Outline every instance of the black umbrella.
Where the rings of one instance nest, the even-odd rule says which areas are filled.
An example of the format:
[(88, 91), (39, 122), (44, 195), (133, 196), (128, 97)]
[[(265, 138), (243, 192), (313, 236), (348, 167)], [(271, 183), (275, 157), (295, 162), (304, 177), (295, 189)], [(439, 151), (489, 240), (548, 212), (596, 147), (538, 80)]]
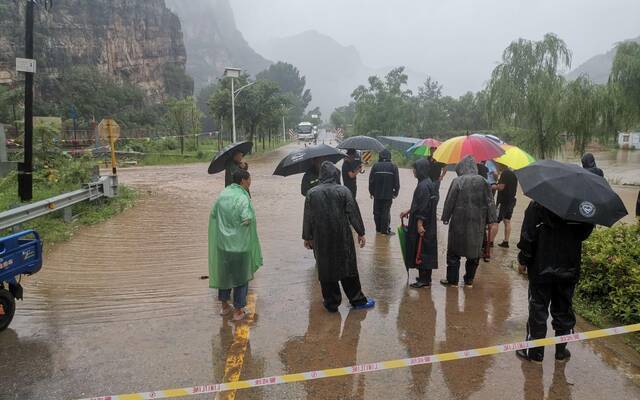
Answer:
[(366, 136), (354, 136), (348, 138), (339, 144), (338, 149), (351, 149), (367, 151), (373, 151), (378, 152), (383, 151), (385, 147), (381, 142), (374, 138)]
[(252, 151), (253, 143), (249, 141), (244, 141), (242, 142), (237, 142), (229, 145), (225, 147), (220, 151), (216, 155), (212, 161), (208, 169), (208, 174), (214, 174), (225, 170), (227, 162), (238, 151), (246, 155)]
[(281, 161), (272, 175), (287, 176), (306, 172), (313, 164), (313, 159), (322, 157), (329, 161), (336, 163), (346, 156), (336, 149), (330, 146), (321, 143), (320, 145), (312, 146), (299, 150), (294, 151), (289, 154), (283, 159)]
[(552, 160), (541, 160), (515, 171), (523, 190), (526, 195), (563, 219), (574, 221), (611, 226), (617, 221), (627, 215), (627, 211), (621, 199), (611, 188), (605, 179), (588, 171), (576, 165), (563, 163)]

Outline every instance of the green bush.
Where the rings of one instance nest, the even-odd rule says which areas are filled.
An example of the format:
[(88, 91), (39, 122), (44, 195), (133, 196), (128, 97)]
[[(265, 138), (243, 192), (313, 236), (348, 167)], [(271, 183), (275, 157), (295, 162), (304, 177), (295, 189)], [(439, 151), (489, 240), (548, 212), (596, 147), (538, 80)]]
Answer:
[(610, 319), (614, 319), (623, 323), (640, 323), (640, 224), (635, 225), (621, 225), (608, 229), (597, 229), (584, 244), (582, 262), (582, 277), (577, 289), (576, 295), (581, 303), (591, 305), (588, 307), (602, 310)]

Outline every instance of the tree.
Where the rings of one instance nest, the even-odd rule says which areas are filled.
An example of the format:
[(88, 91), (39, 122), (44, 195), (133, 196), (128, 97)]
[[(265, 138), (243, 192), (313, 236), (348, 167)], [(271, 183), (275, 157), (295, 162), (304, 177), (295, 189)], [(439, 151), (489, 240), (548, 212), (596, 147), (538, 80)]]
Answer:
[(202, 115), (198, 109), (195, 99), (192, 97), (187, 97), (183, 99), (172, 99), (167, 102), (167, 110), (164, 117), (165, 123), (174, 134), (180, 137), (181, 149), (181, 153), (184, 153), (184, 137), (187, 135), (195, 135), (200, 133), (200, 122)]
[(537, 156), (544, 158), (550, 156), (560, 148), (561, 143), (562, 119), (560, 113), (560, 106), (563, 96), (564, 79), (559, 71), (564, 68), (569, 68), (571, 64), (571, 54), (564, 41), (549, 32), (541, 41), (533, 41), (522, 39), (511, 43), (504, 51), (502, 61), (493, 71), (489, 85), (490, 97), (489, 102), (493, 120), (498, 117), (510, 125), (523, 130), (525, 134), (524, 140)]
[(272, 64), (269, 68), (255, 75), (257, 80), (269, 80), (277, 83), (281, 94), (287, 97), (289, 106), (289, 116), (288, 121), (290, 125), (300, 122), (301, 119), (312, 98), (310, 89), (305, 89), (306, 83), (306, 78), (302, 76), (297, 68), (289, 63), (277, 62), (276, 64)]
[(591, 142), (600, 126), (601, 116), (601, 105), (602, 101), (601, 94), (597, 86), (590, 81), (586, 76), (581, 76), (566, 85), (562, 109), (562, 115), (564, 119), (564, 125), (567, 133), (573, 136), (575, 144), (574, 147), (575, 154), (583, 154), (587, 145)]
[(335, 128), (342, 128), (345, 132), (345, 136), (349, 136), (349, 129), (353, 124), (355, 116), (356, 110), (356, 106), (354, 102), (351, 102), (348, 106), (344, 106), (336, 108), (330, 117), (330, 121), (331, 125)]
[[(260, 124), (267, 124), (268, 121), (273, 121), (274, 115), (279, 113), (283, 106), (288, 104), (288, 99), (279, 93), (279, 87), (276, 82), (265, 80), (258, 80), (248, 86), (237, 95), (235, 103), (236, 119), (236, 125), (242, 125), (249, 134), (249, 140), (253, 141), (258, 128)], [(210, 97), (209, 104), (213, 115), (230, 120), (231, 115), (230, 78), (221, 79), (217, 87), (217, 91)], [(248, 75), (242, 75), (234, 84), (237, 89), (250, 83)]]
[(317, 126), (321, 124), (322, 122), (321, 118), (322, 114), (319, 107), (316, 107), (312, 109), (304, 116), (304, 121), (310, 122), (314, 125)]
[(611, 72), (609, 79), (609, 84), (612, 88), (612, 92), (616, 94), (618, 102), (617, 109), (618, 118), (625, 131), (628, 131), (640, 123), (640, 43), (634, 42), (625, 42), (618, 45)]
[(369, 87), (362, 85), (355, 89), (351, 96), (354, 100), (356, 105), (356, 114), (354, 120), (355, 133), (362, 134), (380, 133), (387, 135), (394, 135), (406, 131), (413, 131), (412, 118), (412, 92), (405, 88), (408, 78), (404, 71), (404, 67), (399, 67), (390, 71), (385, 77), (384, 81), (374, 75), (368, 78)]
[(418, 88), (417, 96), (413, 99), (415, 118), (415, 128), (417, 132), (428, 134), (432, 134), (439, 131), (445, 130), (448, 126), (448, 116), (442, 94), (443, 86), (437, 81), (428, 76), (422, 86)]

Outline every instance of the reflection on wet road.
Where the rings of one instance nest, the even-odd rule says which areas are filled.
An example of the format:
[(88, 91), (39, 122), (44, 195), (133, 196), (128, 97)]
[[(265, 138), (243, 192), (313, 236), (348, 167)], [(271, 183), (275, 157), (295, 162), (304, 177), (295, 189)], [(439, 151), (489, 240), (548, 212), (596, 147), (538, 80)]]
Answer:
[[(216, 295), (199, 276), (207, 274), (207, 223), (211, 204), (223, 186), (223, 176), (206, 176), (206, 165), (123, 169), (120, 180), (147, 193), (136, 207), (103, 224), (82, 229), (71, 242), (54, 247), (39, 274), (25, 280), (25, 301), (20, 303), (12, 328), (0, 334), (0, 399), (59, 399), (132, 392), (253, 378), (480, 347), (523, 340), (527, 312), (527, 283), (509, 267), (516, 250), (495, 248), (493, 261), (481, 264), (473, 289), (435, 287), (419, 290), (409, 289), (397, 238), (373, 235), (372, 202), (366, 195), (366, 174), (359, 177), (359, 201), (368, 231), (368, 245), (357, 253), (364, 292), (377, 300), (377, 307), (369, 311), (351, 311), (343, 304), (338, 315), (324, 312), (312, 254), (302, 247), (301, 232), (303, 198), (299, 195), (300, 176), (283, 178), (270, 175), (283, 152), (249, 162), (254, 181), (252, 191), (266, 263), (250, 286), (252, 318), (238, 325), (219, 317)], [(225, 393), (219, 399), (491, 399), (495, 398), (554, 399), (640, 398), (640, 358), (633, 352), (618, 356), (623, 338), (610, 338), (572, 345), (573, 358), (567, 365), (557, 364), (548, 356), (542, 367), (521, 362), (511, 354)], [(408, 207), (415, 182), (409, 170), (401, 170), (401, 195), (393, 204), (392, 224), (398, 224), (398, 213)], [(440, 269), (434, 273), (435, 282), (445, 275), (446, 226), (438, 226)], [(514, 232), (518, 232), (527, 200), (519, 196), (514, 217)], [(620, 188), (629, 209), (633, 190)], [(443, 200), (453, 174), (448, 174), (440, 192)], [(591, 328), (582, 322), (580, 331)]]

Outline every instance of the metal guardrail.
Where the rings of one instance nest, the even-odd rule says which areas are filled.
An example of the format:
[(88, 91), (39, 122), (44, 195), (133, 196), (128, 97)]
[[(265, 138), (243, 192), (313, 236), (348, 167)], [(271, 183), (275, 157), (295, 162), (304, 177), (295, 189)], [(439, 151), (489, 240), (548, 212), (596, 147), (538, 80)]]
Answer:
[(88, 200), (92, 201), (102, 197), (111, 198), (117, 196), (117, 176), (101, 176), (97, 181), (86, 184), (84, 188), (74, 191), (56, 196), (12, 209), (0, 213), (0, 230), (4, 230), (42, 216), (58, 211), (67, 209), (75, 204)]

